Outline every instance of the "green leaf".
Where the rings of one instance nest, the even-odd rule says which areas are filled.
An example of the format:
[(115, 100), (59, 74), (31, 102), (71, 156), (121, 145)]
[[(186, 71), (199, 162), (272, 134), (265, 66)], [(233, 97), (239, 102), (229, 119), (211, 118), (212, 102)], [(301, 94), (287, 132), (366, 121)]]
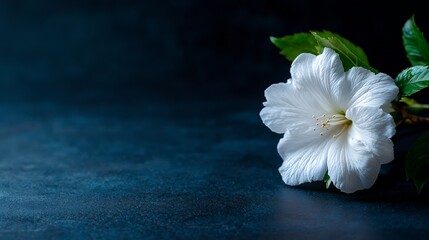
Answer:
[(403, 44), (408, 58), (412, 66), (421, 65), (429, 65), (429, 45), (425, 38), (423, 34), (417, 26), (413, 17), (407, 20), (402, 29), (402, 34)]
[(280, 54), (286, 57), (289, 61), (293, 61), (299, 54), (304, 53), (321, 54), (325, 47), (331, 48), (336, 51), (339, 55), (346, 71), (355, 66), (362, 67), (370, 70), (375, 73), (379, 72), (370, 66), (366, 54), (362, 49), (340, 35), (327, 31), (322, 31), (320, 32), (314, 31), (310, 33), (299, 33), (285, 36), (280, 38), (272, 37), (270, 38), (272, 43), (281, 50)]
[(350, 41), (344, 38), (337, 34), (327, 31), (321, 32), (311, 32), (317, 41), (319, 45), (319, 51), (325, 47), (331, 48), (336, 51), (339, 55), (343, 64), (344, 68), (346, 71), (355, 66), (365, 68), (375, 73), (378, 73), (378, 71), (370, 66), (366, 55), (364, 51), (359, 47), (354, 44)]
[(299, 54), (303, 53), (307, 53), (318, 54), (317, 49), (314, 47), (318, 45), (312, 34), (308, 33), (296, 33), (298, 34), (289, 35), (279, 38), (274, 37), (270, 37), (271, 42), (277, 47), (281, 49), (280, 54), (286, 57), (289, 61), (293, 61)]
[(325, 182), (325, 186), (327, 190), (330, 186), (332, 182), (329, 175), (328, 176), (328, 172), (327, 170), (324, 176), (323, 181)]
[(395, 82), (398, 87), (400, 91), (398, 96), (409, 96), (429, 86), (429, 70), (427, 66), (415, 66), (406, 69), (399, 73), (395, 80)]
[(406, 157), (406, 172), (407, 180), (412, 180), (418, 191), (420, 193), (424, 186), (429, 180), (429, 131), (423, 134), (414, 144), (409, 151)]

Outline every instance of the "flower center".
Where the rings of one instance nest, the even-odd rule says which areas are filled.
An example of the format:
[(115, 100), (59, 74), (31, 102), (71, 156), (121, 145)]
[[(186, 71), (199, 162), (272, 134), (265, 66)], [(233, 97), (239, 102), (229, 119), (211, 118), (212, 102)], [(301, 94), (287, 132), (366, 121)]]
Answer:
[(344, 112), (340, 111), (340, 112), (333, 114), (325, 114), (318, 116), (313, 115), (312, 118), (315, 119), (317, 127), (312, 130), (314, 131), (318, 130), (320, 131), (319, 135), (323, 137), (323, 136), (332, 134), (332, 137), (335, 138), (342, 134), (346, 129), (347, 131), (348, 126), (351, 125), (352, 121), (346, 118)]

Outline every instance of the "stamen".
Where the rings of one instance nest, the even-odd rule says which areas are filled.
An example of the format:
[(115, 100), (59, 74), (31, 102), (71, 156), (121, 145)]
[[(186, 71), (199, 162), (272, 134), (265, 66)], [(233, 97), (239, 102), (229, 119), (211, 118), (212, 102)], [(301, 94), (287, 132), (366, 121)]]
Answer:
[(343, 127), (340, 131), (341, 132), (336, 133), (338, 134), (333, 135), (333, 139), (334, 138), (338, 137), (341, 133), (343, 133), (347, 126), (345, 123)]
[[(332, 134), (333, 138), (337, 137), (346, 130), (347, 126), (352, 122), (348, 119), (347, 119), (343, 113), (327, 114), (325, 113), (317, 116), (312, 114), (312, 118), (316, 120), (316, 126), (321, 128), (320, 136), (324, 136), (324, 133), (331, 131), (332, 127), (343, 125), (341, 126), (341, 130), (337, 133), (333, 135)], [(313, 131), (316, 131), (317, 128), (313, 128)]]

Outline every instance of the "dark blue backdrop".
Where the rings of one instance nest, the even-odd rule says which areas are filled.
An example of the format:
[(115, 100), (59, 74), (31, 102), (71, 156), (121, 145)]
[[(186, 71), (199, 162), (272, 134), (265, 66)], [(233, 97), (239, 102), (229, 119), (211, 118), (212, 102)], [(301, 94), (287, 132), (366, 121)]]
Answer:
[(125, 95), (139, 96), (144, 94), (165, 95), (195, 95), (200, 97), (243, 94), (261, 98), (261, 92), (271, 83), (285, 79), (289, 73), (288, 62), (282, 59), (269, 41), (269, 37), (308, 31), (326, 29), (339, 33), (364, 48), (372, 65), (376, 68), (393, 76), (408, 65), (401, 43), (401, 29), (405, 21), (413, 14), (423, 31), (427, 29), (428, 16), (418, 2), (410, 1), (406, 3), (389, 3), (389, 7), (368, 2), (356, 1), (346, 5), (343, 1), (328, 0), (315, 2), (311, 1), (200, 1), (189, 0), (177, 1), (80, 1), (1, 1), (0, 6), (0, 86), (1, 96), (17, 96), (25, 98), (46, 98), (67, 93), (73, 98), (93, 97), (112, 98)]

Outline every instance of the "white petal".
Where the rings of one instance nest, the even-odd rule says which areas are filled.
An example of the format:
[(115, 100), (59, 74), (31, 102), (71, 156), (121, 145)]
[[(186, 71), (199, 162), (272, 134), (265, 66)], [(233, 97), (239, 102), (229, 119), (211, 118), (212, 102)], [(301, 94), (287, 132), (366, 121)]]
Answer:
[(395, 125), (392, 115), (385, 113), (382, 109), (371, 107), (356, 107), (349, 109), (346, 113), (346, 117), (353, 121), (349, 131), (349, 137), (353, 139), (358, 139), (369, 149), (380, 164), (388, 163), (394, 159), (394, 152), (393, 143), (390, 139), (395, 133)]
[(312, 93), (306, 89), (298, 89), (296, 85), (292, 84), (292, 80), (290, 80), (286, 83), (273, 84), (265, 90), (264, 94), (267, 100), (264, 104), (264, 106), (273, 106), (291, 109), (299, 109), (308, 113), (309, 114), (314, 114), (325, 111), (326, 113), (327, 109), (322, 104), (320, 100), (315, 97)]
[(331, 106), (338, 101), (338, 98), (343, 88), (344, 79), (345, 75), (343, 66), (338, 54), (333, 50), (329, 48), (325, 48), (322, 54), (316, 56), (308, 53), (300, 54), (294, 61), (291, 66), (291, 70), (292, 84), (296, 86), (299, 89), (305, 89), (310, 92), (310, 95), (317, 99), (323, 107), (327, 107), (332, 111), (338, 110), (338, 106)]
[(368, 70), (360, 67), (354, 67), (346, 72), (346, 79), (350, 84), (351, 88), (347, 92), (352, 96), (347, 103), (346, 109), (351, 107), (360, 106), (380, 107), (389, 103), (397, 96), (399, 90), (395, 84), (393, 79), (389, 76), (383, 73), (375, 74)]
[(270, 128), (273, 132), (280, 133), (285, 133), (287, 129), (294, 129), (298, 128), (302, 131), (306, 131), (314, 128), (316, 123), (312, 116), (315, 115), (321, 115), (330, 111), (322, 107), (321, 102), (317, 99), (309, 92), (304, 90), (299, 91), (294, 84), (288, 83), (281, 83), (272, 85), (265, 90), (265, 96), (267, 100), (264, 104), (266, 106), (260, 111), (260, 116), (265, 125)]
[(287, 129), (300, 129), (306, 131), (311, 128), (314, 124), (312, 126), (310, 120), (312, 120), (308, 113), (304, 112), (299, 109), (295, 108), (291, 108), (281, 107), (273, 106), (275, 107), (265, 107), (260, 111), (260, 116), (264, 124), (269, 127), (271, 131), (278, 133), (285, 133)]
[(395, 133), (395, 123), (393, 117), (389, 114), (385, 112), (380, 108), (374, 107), (354, 107), (346, 110), (346, 117), (352, 121), (352, 127), (357, 129), (367, 138), (373, 138), (377, 139), (382, 136), (387, 138), (391, 138)]
[(329, 176), (335, 186), (343, 192), (350, 193), (363, 189), (368, 189), (373, 185), (377, 178), (380, 168), (380, 162), (373, 156), (371, 152), (360, 140), (348, 138), (347, 134), (343, 134), (338, 138), (336, 139), (336, 143), (331, 145), (328, 154), (328, 159), (327, 163)]
[(374, 156), (376, 157), (380, 164), (385, 164), (390, 162), (395, 159), (394, 158), (394, 145), (392, 141), (390, 139), (386, 138), (382, 138), (377, 141), (373, 141), (372, 144), (374, 145), (372, 145), (374, 149), (377, 149), (377, 151), (373, 151)]
[(287, 131), (284, 136), (280, 141), (278, 145), (278, 152), (283, 159), (283, 163), (279, 169), (281, 175), (284, 182), (289, 185), (298, 185), (302, 183), (322, 180), (327, 169), (326, 161), (329, 147), (328, 147), (331, 140), (328, 136), (322, 137), (314, 132), (303, 133), (295, 131)]
[(387, 103), (381, 106), (382, 110), (387, 113), (391, 113), (395, 111), (395, 109), (394, 109), (392, 104), (391, 103), (390, 101), (389, 103)]
[(264, 92), (265, 97), (267, 100), (264, 104), (265, 106), (269, 105), (274, 106), (278, 106), (280, 107), (285, 106), (296, 107), (297, 103), (299, 102), (295, 102), (293, 98), (290, 98), (290, 94), (294, 95), (293, 91), (295, 91), (289, 81), (288, 83), (281, 83), (273, 84), (267, 88)]

